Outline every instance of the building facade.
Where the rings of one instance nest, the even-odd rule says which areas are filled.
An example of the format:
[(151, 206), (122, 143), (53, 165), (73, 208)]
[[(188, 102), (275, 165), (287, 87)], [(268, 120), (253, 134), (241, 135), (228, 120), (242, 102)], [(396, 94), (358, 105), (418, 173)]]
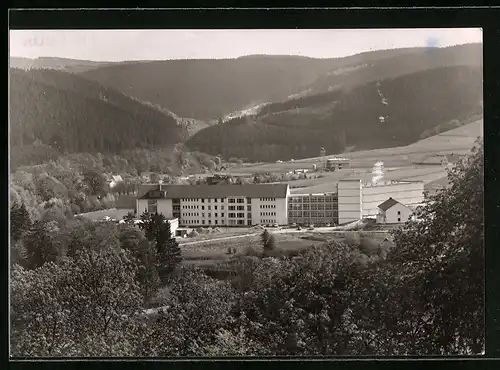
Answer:
[(424, 201), (424, 182), (383, 182), (376, 184), (364, 184), (358, 178), (338, 181), (336, 191), (317, 194), (291, 194), (287, 184), (209, 185), (144, 185), (137, 199), (137, 212), (162, 213), (169, 219), (178, 219), (180, 227), (222, 226), (287, 225), (291, 224), (324, 226), (349, 223), (364, 218), (377, 218), (379, 214), (379, 205), (391, 197), (396, 199), (410, 211)]
[(389, 198), (389, 199), (382, 203), (378, 206), (379, 212), (377, 216), (377, 223), (386, 224), (403, 223), (409, 220), (413, 211), (408, 207), (393, 198)]
[(376, 218), (379, 212), (378, 206), (390, 197), (397, 199), (411, 210), (424, 202), (424, 183), (420, 181), (411, 182), (407, 181), (395, 182), (397, 181), (387, 181), (374, 184), (368, 183), (363, 184), (361, 180), (357, 179), (355, 180), (340, 180), (338, 184), (338, 204), (339, 224), (343, 224), (365, 218)]
[(309, 225), (315, 225), (320, 226), (329, 224), (332, 225), (338, 224), (338, 194), (333, 192), (331, 193), (309, 194), (291, 194), (288, 199), (288, 224)]
[(161, 186), (157, 185), (141, 193), (137, 200), (137, 208), (139, 213), (146, 211), (152, 213), (156, 212), (162, 213), (168, 218), (178, 218), (180, 226), (196, 227), (201, 226), (236, 226), (269, 225), (275, 224), (282, 225), (287, 225), (287, 216), (289, 189), (288, 184), (251, 184), (249, 185), (195, 185), (191, 186), (175, 185)]

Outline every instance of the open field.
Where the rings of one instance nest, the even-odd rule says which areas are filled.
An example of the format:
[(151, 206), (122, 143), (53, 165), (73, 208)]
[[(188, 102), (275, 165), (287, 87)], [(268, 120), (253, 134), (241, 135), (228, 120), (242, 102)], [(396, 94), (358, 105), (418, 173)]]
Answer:
[[(216, 263), (230, 260), (240, 255), (245, 254), (246, 250), (250, 247), (257, 251), (261, 251), (262, 247), (260, 239), (260, 233), (252, 235), (246, 235), (241, 237), (237, 237), (221, 241), (217, 240), (201, 243), (181, 245), (184, 263), (189, 264), (193, 264), (202, 267), (209, 267)], [(307, 231), (303, 230), (299, 232), (295, 230), (285, 229), (273, 232), (278, 248), (284, 251), (297, 251), (332, 240), (342, 242), (346, 240), (346, 235), (350, 232), (338, 231), (331, 231), (326, 228), (323, 230)], [(388, 236), (387, 231), (377, 230), (379, 231), (366, 231), (354, 232), (362, 238), (370, 239), (372, 245), (377, 246), (385, 240)], [(227, 251), (229, 247), (236, 248), (236, 254), (228, 254)]]
[[(232, 247), (236, 248), (236, 255), (244, 254), (247, 248), (251, 247), (258, 251), (262, 248), (259, 234), (247, 236), (220, 241), (216, 241), (186, 245), (181, 245), (182, 253), (186, 263), (197, 264), (201, 263), (206, 264), (214, 263), (216, 261), (226, 260), (235, 255), (227, 254), (228, 247)], [(282, 234), (274, 233), (277, 244), (277, 247), (284, 250), (298, 250), (309, 247), (316, 244), (324, 242), (324, 238), (317, 240), (307, 240), (302, 238), (302, 234), (292, 235), (294, 234)]]
[[(413, 163), (421, 161), (425, 156), (436, 154), (465, 154), (469, 152), (478, 136), (483, 136), (483, 121), (482, 119), (463, 126), (419, 141), (408, 146), (351, 152), (342, 155), (351, 159), (351, 166), (354, 168), (371, 168), (376, 161), (383, 161), (386, 167), (398, 167), (411, 166)], [(251, 165), (233, 169), (234, 173), (243, 174), (262, 173), (267, 172), (280, 173), (303, 168), (311, 170), (313, 164), (318, 164), (335, 155), (331, 155), (323, 158), (319, 157), (295, 160), (294, 162), (275, 163)]]
[[(340, 179), (359, 178), (369, 182), (372, 176), (371, 171), (375, 162), (382, 161), (385, 167), (384, 180), (398, 180), (423, 181), (425, 185), (439, 181), (444, 181), (447, 175), (445, 167), (434, 165), (415, 165), (427, 157), (438, 154), (457, 155), (468, 154), (478, 136), (483, 136), (483, 121), (479, 120), (474, 122), (403, 147), (390, 148), (353, 152), (346, 154), (351, 160), (351, 168), (335, 172), (318, 172), (313, 175), (320, 177), (297, 180), (288, 182), (291, 187), (291, 193), (318, 193), (336, 190), (336, 184)], [(247, 165), (231, 171), (232, 174), (248, 175), (255, 173), (282, 173), (299, 169), (307, 169), (312, 172), (313, 163), (319, 167), (331, 155), (324, 158), (319, 157), (303, 159), (292, 162), (260, 164)]]

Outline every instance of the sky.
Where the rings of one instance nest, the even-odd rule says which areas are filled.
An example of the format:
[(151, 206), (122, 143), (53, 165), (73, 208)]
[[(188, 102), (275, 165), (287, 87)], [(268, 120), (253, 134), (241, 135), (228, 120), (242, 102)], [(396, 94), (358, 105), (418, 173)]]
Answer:
[(100, 61), (166, 60), (170, 59), (213, 59), (232, 58), (255, 54), (280, 55), (299, 55), (317, 58), (341, 57), (368, 51), (408, 47), (442, 47), (475, 42), (482, 42), (482, 30), (478, 28), (448, 28), (446, 29), (388, 29), (300, 30), (296, 29), (284, 30), (16, 30), (10, 31), (10, 56), (34, 58), (44, 56)]

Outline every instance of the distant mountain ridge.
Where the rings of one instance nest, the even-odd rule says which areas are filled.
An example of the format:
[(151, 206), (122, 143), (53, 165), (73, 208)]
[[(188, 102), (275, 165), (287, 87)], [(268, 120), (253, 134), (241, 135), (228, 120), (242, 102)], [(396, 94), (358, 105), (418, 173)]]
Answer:
[(85, 60), (78, 60), (66, 58), (50, 57), (40, 57), (35, 59), (19, 57), (10, 57), (9, 64), (11, 68), (15, 68), (27, 70), (30, 69), (52, 69), (70, 72), (73, 73), (79, 73), (87, 71), (91, 69), (98, 68), (106, 65), (115, 64), (112, 62), (100, 62)]
[(224, 123), (206, 128), (198, 132), (186, 142), (190, 149), (213, 154), (222, 154), (225, 158), (238, 157), (256, 161), (273, 161), (279, 159), (316, 157), (320, 147), (324, 147), (329, 153), (341, 153), (348, 147), (354, 147), (358, 150), (371, 149), (406, 145), (419, 140), (424, 131), (454, 119), (461, 121), (482, 112), (482, 68), (478, 66), (453, 66), (432, 69), (398, 77), (375, 81), (347, 90), (340, 90), (267, 104), (257, 114), (230, 120)]
[[(84, 71), (81, 76), (94, 80), (138, 98), (164, 107), (182, 117), (192, 117), (203, 121), (216, 120), (247, 107), (269, 102), (285, 100), (291, 95), (302, 92), (322, 80), (326, 74), (339, 68), (377, 61), (383, 62), (399, 56), (425, 54), (430, 48), (405, 48), (407, 49), (378, 50), (341, 58), (318, 59), (301, 56), (262, 56), (254, 55), (231, 59), (212, 59), (176, 60), (145, 62), (130, 64), (115, 64)], [(470, 48), (473, 54), (478, 46), (465, 46), (466, 50)], [(427, 68), (424, 64), (420, 70)], [(408, 72), (415, 72), (414, 68)]]

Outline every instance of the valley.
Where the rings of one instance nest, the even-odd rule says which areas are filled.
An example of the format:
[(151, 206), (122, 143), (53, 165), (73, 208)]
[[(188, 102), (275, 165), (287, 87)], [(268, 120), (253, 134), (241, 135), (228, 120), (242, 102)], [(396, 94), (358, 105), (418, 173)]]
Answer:
[(9, 193), (8, 220), (10, 355), (14, 358), (213, 358), (311, 356), (419, 356), (484, 354), (484, 207), (484, 144), (482, 38), (481, 29), (239, 30), (170, 29), (159, 30), (10, 30), (9, 88)]

